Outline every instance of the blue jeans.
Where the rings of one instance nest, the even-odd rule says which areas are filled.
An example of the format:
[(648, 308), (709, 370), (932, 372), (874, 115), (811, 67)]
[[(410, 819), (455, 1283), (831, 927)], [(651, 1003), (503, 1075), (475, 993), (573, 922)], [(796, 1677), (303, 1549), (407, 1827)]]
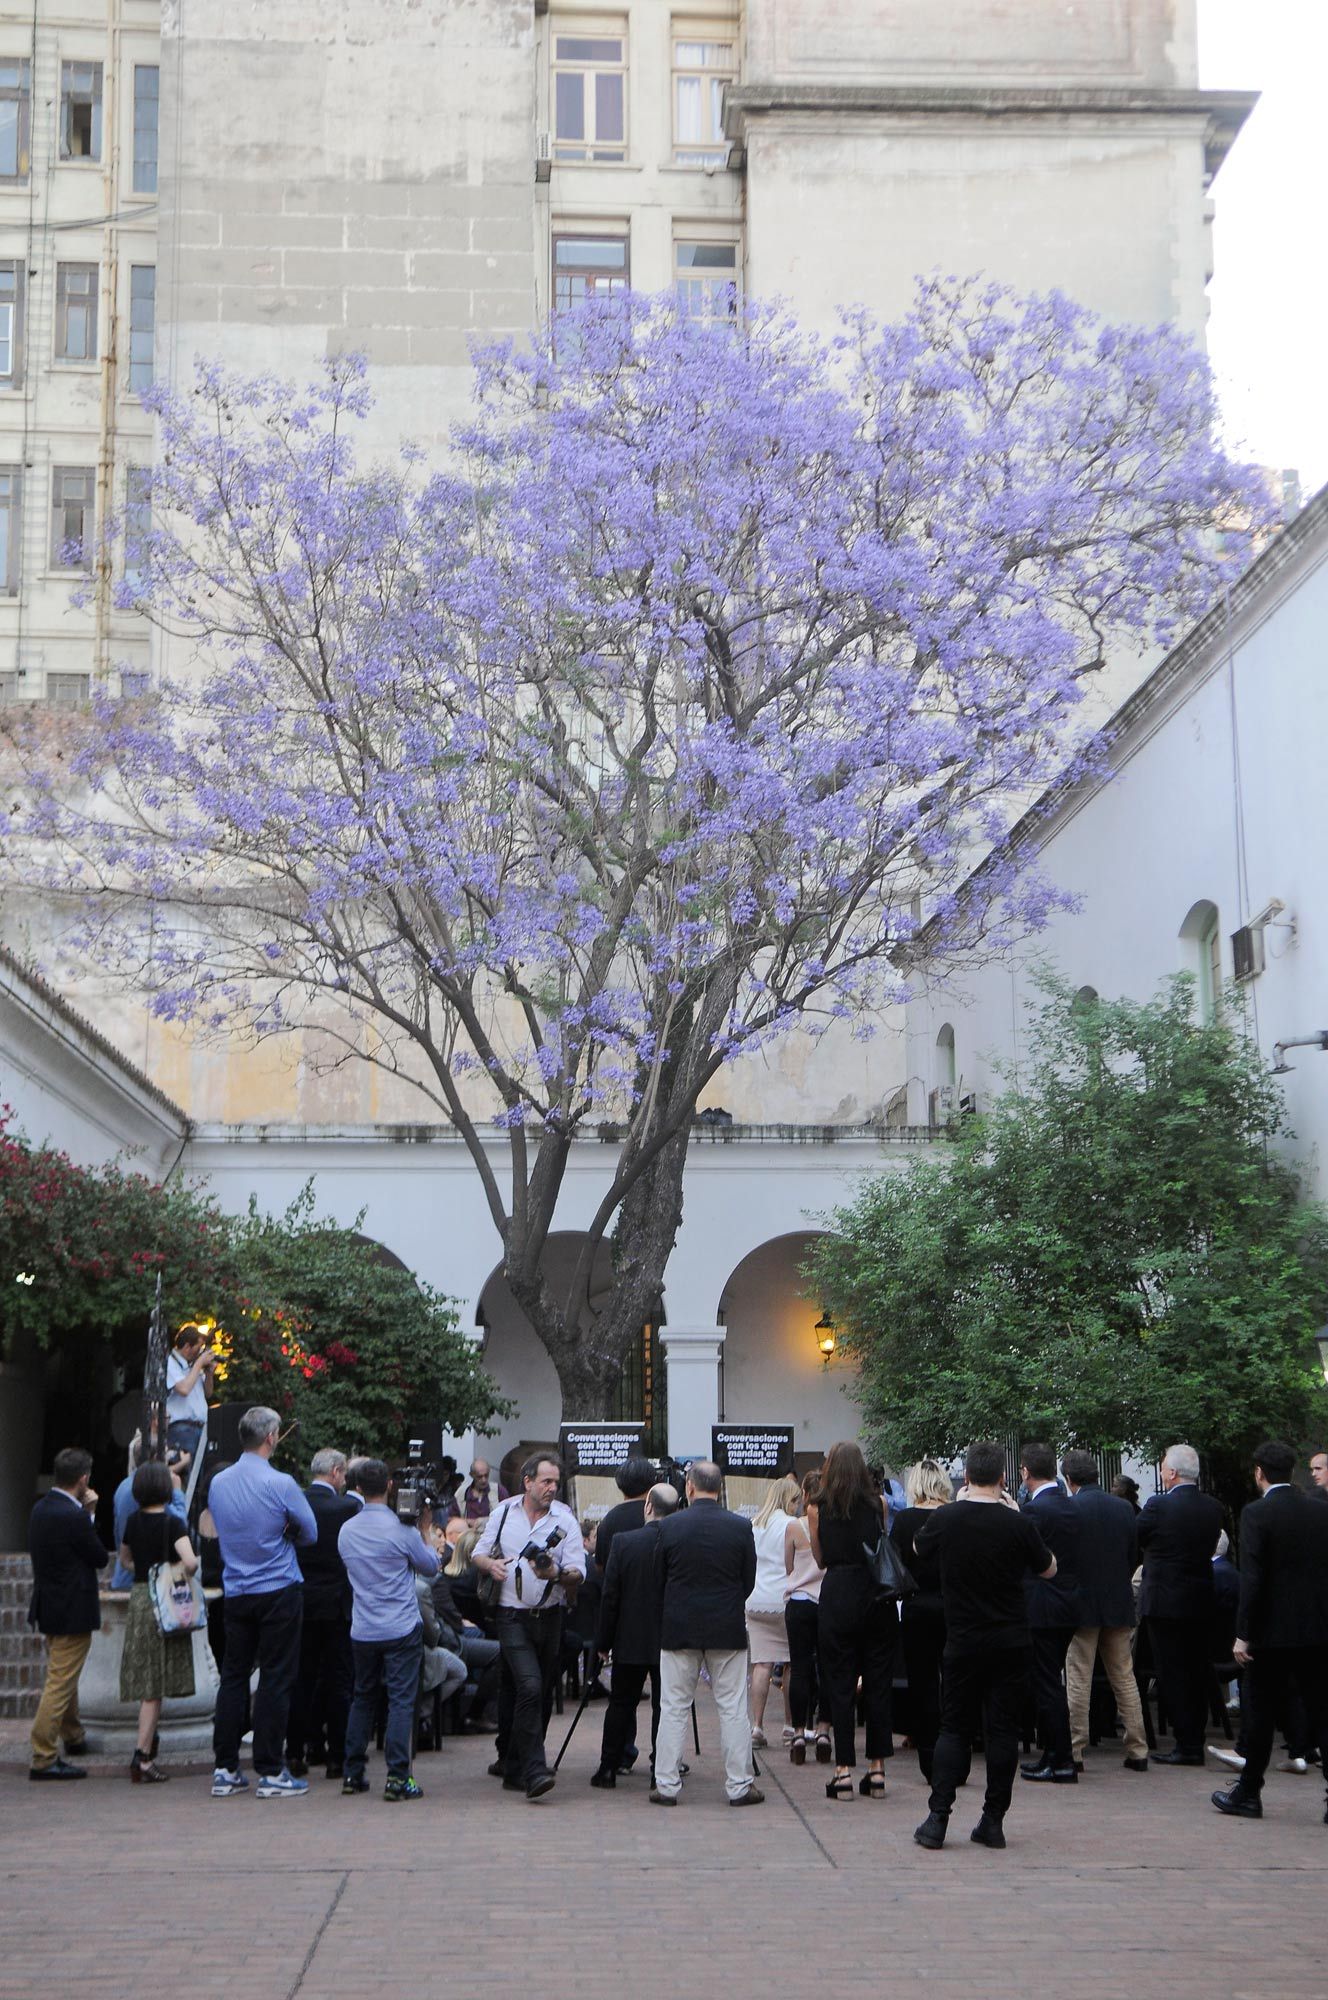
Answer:
[(422, 1624), (408, 1635), (391, 1641), (352, 1641), (355, 1670), (355, 1687), (346, 1732), (345, 1775), (356, 1779), (364, 1774), (369, 1739), (376, 1718), (380, 1688), (386, 1683), (388, 1710), (385, 1743), (385, 1757), (389, 1776), (405, 1778), (411, 1774), (412, 1737), (423, 1650)]

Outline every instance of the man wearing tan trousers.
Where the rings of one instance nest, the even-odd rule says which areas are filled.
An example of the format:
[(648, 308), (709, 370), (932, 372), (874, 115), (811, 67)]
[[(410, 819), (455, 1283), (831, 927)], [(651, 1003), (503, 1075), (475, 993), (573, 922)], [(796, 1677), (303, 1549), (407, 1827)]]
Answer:
[(78, 1709), (78, 1682), (100, 1619), (97, 1576), (111, 1559), (92, 1522), (97, 1499), (89, 1484), (92, 1460), (84, 1450), (68, 1447), (55, 1455), (52, 1487), (33, 1509), (28, 1540), (35, 1580), (28, 1621), (46, 1636), (48, 1657), (44, 1689), (31, 1731), (31, 1781), (55, 1781), (85, 1778), (86, 1770), (61, 1756), (61, 1745), (72, 1757), (87, 1749)]
[(1096, 1460), (1088, 1451), (1072, 1450), (1065, 1453), (1061, 1468), (1073, 1502), (1080, 1513), (1079, 1568), (1082, 1625), (1074, 1633), (1066, 1658), (1065, 1675), (1075, 1768), (1082, 1770), (1089, 1731), (1090, 1700), (1095, 1658), (1100, 1654), (1124, 1728), (1125, 1768), (1135, 1772), (1148, 1771), (1148, 1748), (1139, 1693), (1133, 1670), (1132, 1639), (1135, 1611), (1132, 1578), (1138, 1560), (1135, 1515), (1127, 1502), (1101, 1491)]

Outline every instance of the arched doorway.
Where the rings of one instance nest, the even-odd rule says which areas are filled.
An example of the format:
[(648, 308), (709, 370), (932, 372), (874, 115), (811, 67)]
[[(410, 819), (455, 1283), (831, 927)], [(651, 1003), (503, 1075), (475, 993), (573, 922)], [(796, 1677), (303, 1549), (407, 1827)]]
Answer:
[(782, 1235), (756, 1247), (735, 1266), (724, 1286), (719, 1316), (725, 1328), (721, 1378), (721, 1415), (724, 1422), (793, 1425), (796, 1453), (818, 1457), (840, 1437), (857, 1437), (861, 1418), (851, 1392), (856, 1373), (842, 1360), (822, 1356), (817, 1325), (822, 1309), (808, 1291), (801, 1269), (811, 1247), (824, 1232), (809, 1230)]

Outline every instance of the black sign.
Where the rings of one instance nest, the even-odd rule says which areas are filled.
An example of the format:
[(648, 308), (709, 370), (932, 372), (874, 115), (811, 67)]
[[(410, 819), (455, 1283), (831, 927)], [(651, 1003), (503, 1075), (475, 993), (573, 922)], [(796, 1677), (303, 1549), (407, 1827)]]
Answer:
[(643, 1455), (643, 1433), (641, 1423), (586, 1423), (562, 1424), (559, 1435), (559, 1451), (568, 1475), (579, 1472), (610, 1476), (630, 1457)]
[(741, 1476), (774, 1478), (793, 1472), (794, 1432), (792, 1427), (747, 1426), (718, 1426), (712, 1428), (712, 1457), (723, 1472)]

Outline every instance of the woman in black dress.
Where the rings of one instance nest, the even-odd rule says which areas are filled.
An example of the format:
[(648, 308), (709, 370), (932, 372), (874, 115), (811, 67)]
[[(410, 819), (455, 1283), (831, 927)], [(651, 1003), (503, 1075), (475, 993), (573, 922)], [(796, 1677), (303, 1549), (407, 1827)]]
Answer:
[(833, 1445), (822, 1469), (820, 1492), (806, 1514), (813, 1555), (825, 1572), (819, 1597), (818, 1626), (821, 1701), (828, 1706), (833, 1729), (836, 1776), (826, 1785), (829, 1799), (852, 1799), (855, 1752), (856, 1685), (862, 1679), (868, 1771), (858, 1784), (860, 1794), (876, 1800), (885, 1797), (884, 1760), (894, 1753), (891, 1738), (891, 1692), (898, 1632), (898, 1614), (894, 1600), (882, 1595), (866, 1558), (884, 1531), (884, 1507), (857, 1444), (846, 1441)]
[(129, 1773), (134, 1782), (161, 1783), (169, 1777), (154, 1760), (153, 1749), (163, 1698), (191, 1696), (195, 1691), (191, 1633), (164, 1634), (159, 1627), (148, 1584), (152, 1567), (165, 1562), (179, 1565), (191, 1576), (199, 1563), (180, 1515), (166, 1511), (172, 1490), (170, 1474), (161, 1462), (148, 1462), (135, 1472), (132, 1491), (138, 1509), (127, 1520), (119, 1559), (133, 1574), (120, 1676), (120, 1699), (140, 1702), (138, 1741)]
[(914, 1538), (933, 1510), (953, 1501), (952, 1483), (944, 1468), (931, 1458), (909, 1467), (905, 1477), (906, 1506), (895, 1515), (890, 1535), (904, 1564), (917, 1584), (917, 1592), (903, 1601), (901, 1620), (901, 1637), (909, 1699), (909, 1731), (923, 1776), (931, 1780), (933, 1753), (939, 1729), (942, 1655), (945, 1641), (945, 1625), (940, 1586), (939, 1557), (916, 1551)]

